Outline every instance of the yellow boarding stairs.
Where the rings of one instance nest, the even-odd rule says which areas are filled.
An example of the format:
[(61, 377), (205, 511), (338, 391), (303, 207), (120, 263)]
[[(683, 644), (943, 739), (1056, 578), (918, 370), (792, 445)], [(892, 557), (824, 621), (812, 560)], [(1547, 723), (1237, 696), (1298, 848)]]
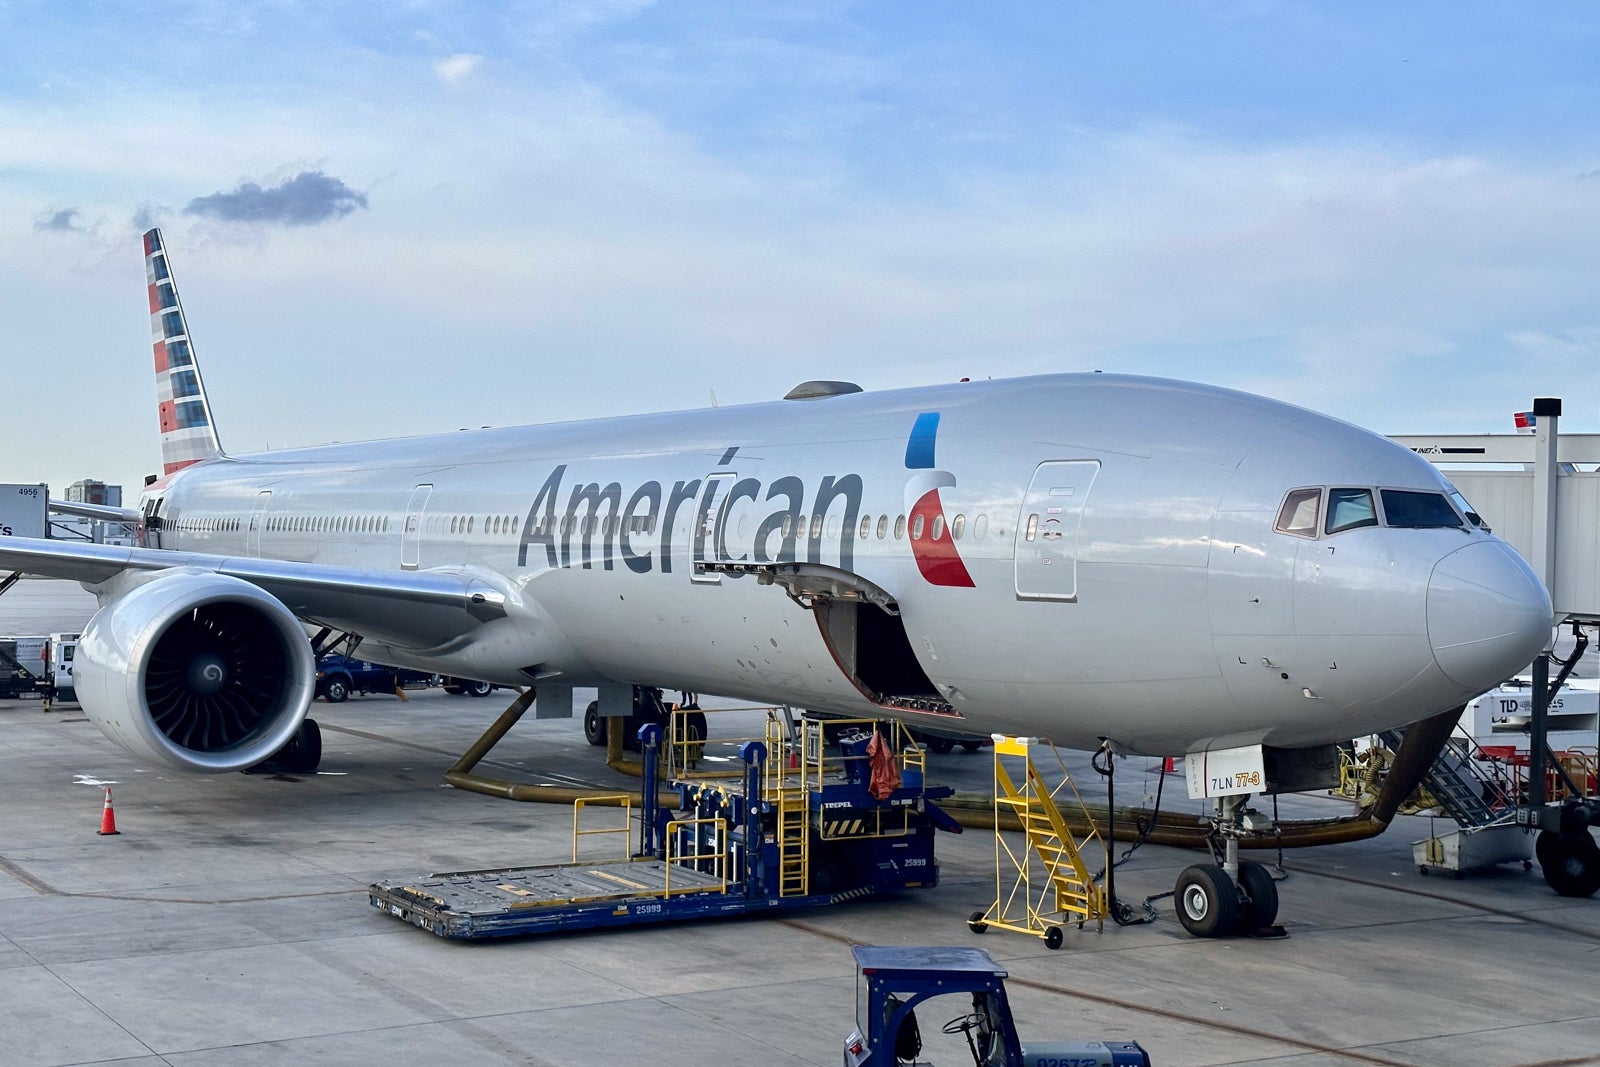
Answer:
[[(1076, 923), (1080, 929), (1091, 920), (1101, 929), (1108, 911), (1105, 887), (1095, 884), (1081, 857), (1086, 848), (1102, 840), (1086, 809), (1082, 814), (1091, 832), (1077, 841), (1061, 816), (1056, 798), (1068, 790), (1073, 804), (1082, 808), (1082, 800), (1055, 748), (1040, 740), (995, 734), (994, 739), (994, 774), (996, 882), (996, 899), (986, 912), (974, 912), (968, 926), (977, 933), (990, 927), (1042, 937), (1051, 950), (1061, 947), (1065, 923)], [(1033, 748), (1048, 749), (1060, 767), (1061, 781), (1053, 789), (1042, 779), (1032, 759)], [(1019, 847), (998, 828), (1005, 812), (1013, 814), (1022, 824), (1024, 841)], [(1012, 770), (1020, 772), (1020, 781), (1013, 778)]]

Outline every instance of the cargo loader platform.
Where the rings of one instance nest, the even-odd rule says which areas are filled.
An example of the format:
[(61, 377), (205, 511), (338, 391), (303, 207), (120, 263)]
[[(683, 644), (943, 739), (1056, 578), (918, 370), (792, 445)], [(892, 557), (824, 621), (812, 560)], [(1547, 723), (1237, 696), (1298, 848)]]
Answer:
[[(937, 884), (938, 870), (933, 853), (933, 830), (961, 831), (957, 823), (930, 802), (951, 794), (950, 788), (927, 788), (923, 779), (923, 751), (896, 722), (801, 720), (799, 752), (773, 723), (766, 742), (748, 741), (739, 750), (745, 766), (742, 788), (682, 781), (668, 783), (679, 795), (679, 809), (648, 808), (638, 816), (639, 847), (631, 858), (423, 875), (374, 883), (369, 889), (370, 905), (437, 935), (454, 939), (477, 939), (758, 914), (813, 908)], [(655, 797), (662, 728), (648, 725), (640, 733), (645, 762), (644, 797)], [(580, 831), (574, 814), (574, 851), (580, 834), (608, 831)]]

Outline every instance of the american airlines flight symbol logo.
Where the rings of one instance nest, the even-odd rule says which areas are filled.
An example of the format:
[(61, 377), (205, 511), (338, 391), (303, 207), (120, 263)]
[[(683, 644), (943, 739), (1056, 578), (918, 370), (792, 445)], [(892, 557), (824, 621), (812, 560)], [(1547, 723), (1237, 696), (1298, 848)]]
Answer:
[(974, 583), (961, 559), (943, 515), (939, 488), (956, 486), (956, 479), (949, 471), (935, 469), (935, 445), (940, 415), (937, 411), (918, 414), (907, 443), (905, 465), (912, 473), (908, 478), (905, 489), (905, 506), (911, 525), (911, 549), (920, 572), (930, 584), (952, 587), (973, 587)]

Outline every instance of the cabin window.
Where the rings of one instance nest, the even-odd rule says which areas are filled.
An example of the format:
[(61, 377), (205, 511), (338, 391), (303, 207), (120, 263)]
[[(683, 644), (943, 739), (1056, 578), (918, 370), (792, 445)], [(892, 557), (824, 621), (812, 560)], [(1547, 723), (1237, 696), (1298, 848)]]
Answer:
[(953, 539), (958, 540), (962, 538), (966, 522), (964, 513), (956, 515), (951, 522), (951, 535)]
[(1024, 537), (1025, 542), (1032, 542), (1036, 540), (1039, 522), (1039, 517), (1037, 513), (1029, 514), (1026, 526)]
[(1328, 505), (1325, 533), (1333, 534), (1356, 528), (1379, 525), (1372, 492), (1368, 489), (1336, 488), (1328, 490)]
[(924, 517), (921, 515), (914, 515), (911, 527), (911, 540), (921, 540), (924, 532)]
[(872, 525), (870, 516), (863, 516), (860, 522), (859, 533), (859, 539), (865, 540), (869, 537)]
[(1412, 528), (1463, 528), (1463, 521), (1442, 493), (1423, 492), (1385, 489), (1380, 491), (1386, 525), (1391, 527)]
[(896, 517), (894, 529), (894, 538), (896, 541), (903, 539), (906, 531), (906, 518), (903, 514)]
[(942, 514), (934, 516), (931, 526), (931, 536), (932, 540), (937, 541), (941, 539), (943, 535), (945, 527), (945, 523)]
[(882, 540), (886, 538), (888, 530), (888, 517), (886, 514), (879, 517), (876, 528), (876, 535), (877, 539)]
[(973, 535), (975, 540), (979, 540), (983, 539), (987, 532), (988, 522), (988, 515), (980, 514), (974, 521)]
[(1286, 495), (1273, 528), (1278, 532), (1313, 539), (1317, 533), (1322, 492), (1320, 488), (1293, 489)]

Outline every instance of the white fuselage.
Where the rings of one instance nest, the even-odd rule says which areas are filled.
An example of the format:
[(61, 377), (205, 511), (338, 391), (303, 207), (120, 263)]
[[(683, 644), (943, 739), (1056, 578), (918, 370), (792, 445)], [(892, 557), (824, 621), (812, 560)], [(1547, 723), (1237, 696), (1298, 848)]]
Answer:
[[(1417, 719), (1460, 704), (1526, 663), (1549, 631), (1550, 605), (1535, 577), (1503, 543), (1471, 525), (1416, 529), (1386, 523), (1301, 537), (1274, 530), (1287, 492), (1300, 486), (1449, 491), (1434, 466), (1372, 433), (1301, 409), (1213, 387), (1110, 375), (1062, 375), (287, 451), (199, 462), (150, 488), (151, 545), (372, 571), (469, 569), (506, 593), (509, 615), (456, 642), (422, 648), (369, 625), (364, 656), (503, 683), (645, 684), (854, 713), (877, 711), (805, 608), (758, 577), (709, 571), (696, 563), (812, 562), (856, 575), (893, 596), (910, 650), (961, 729), (1037, 735), (1081, 747), (1106, 737), (1129, 751), (1172, 754), (1213, 745), (1326, 743)], [(1468, 601), (1481, 628), (1462, 630)]]

